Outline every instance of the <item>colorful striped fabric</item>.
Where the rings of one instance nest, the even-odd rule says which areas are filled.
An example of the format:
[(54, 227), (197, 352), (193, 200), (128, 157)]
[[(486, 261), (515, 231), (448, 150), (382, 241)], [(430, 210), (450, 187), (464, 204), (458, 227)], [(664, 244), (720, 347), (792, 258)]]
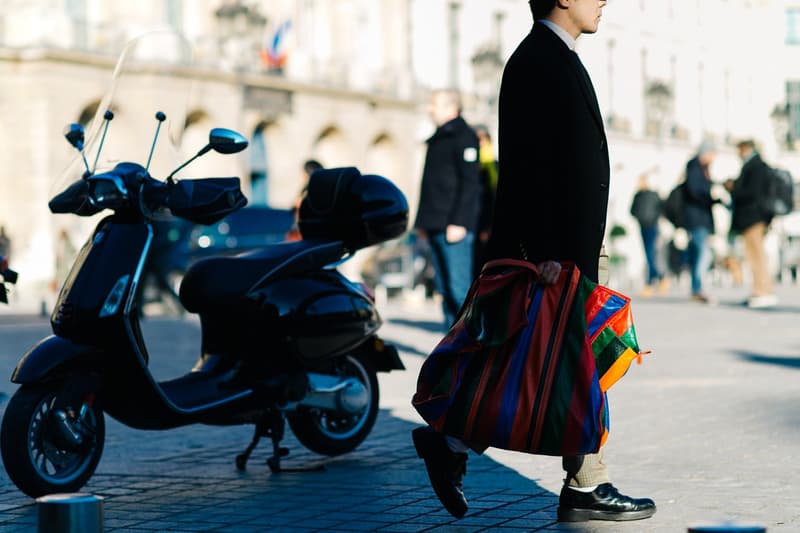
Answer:
[(425, 421), (438, 431), (460, 438), (478, 452), (490, 446), (538, 454), (565, 456), (597, 452), (607, 438), (609, 422), (606, 392), (626, 371), (639, 350), (631, 315), (629, 298), (585, 278), (574, 265), (565, 263), (557, 284), (543, 285), (536, 282), (538, 272), (533, 264), (515, 260), (499, 260), (487, 263), (478, 279), (474, 282), (457, 321), (423, 364), (412, 403)]

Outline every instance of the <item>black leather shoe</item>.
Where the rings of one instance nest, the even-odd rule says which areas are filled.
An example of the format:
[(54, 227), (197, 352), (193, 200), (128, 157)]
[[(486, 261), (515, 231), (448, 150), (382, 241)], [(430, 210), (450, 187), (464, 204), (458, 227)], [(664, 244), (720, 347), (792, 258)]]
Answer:
[(559, 497), (559, 506), (557, 512), (558, 522), (579, 522), (591, 520), (624, 521), (650, 518), (657, 510), (654, 501), (648, 498), (632, 498), (622, 494), (610, 483), (605, 483), (598, 486), (593, 492), (585, 493), (564, 486)]
[(412, 437), (418, 456), (424, 460), (431, 486), (446, 510), (456, 518), (462, 518), (466, 513), (468, 508), (462, 487), (463, 478), (466, 473), (467, 454), (454, 452), (448, 447), (444, 436), (428, 427), (421, 427), (412, 431)]

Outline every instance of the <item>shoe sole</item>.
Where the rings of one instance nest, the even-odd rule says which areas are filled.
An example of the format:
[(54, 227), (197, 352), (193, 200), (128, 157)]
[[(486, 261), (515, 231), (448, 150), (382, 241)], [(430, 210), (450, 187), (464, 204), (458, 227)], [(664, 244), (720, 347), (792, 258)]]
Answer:
[(609, 521), (628, 521), (639, 520), (649, 518), (655, 514), (656, 510), (655, 508), (638, 511), (620, 512), (605, 511), (586, 509), (566, 509), (558, 508), (557, 513), (557, 518), (559, 522), (582, 522), (594, 520)]

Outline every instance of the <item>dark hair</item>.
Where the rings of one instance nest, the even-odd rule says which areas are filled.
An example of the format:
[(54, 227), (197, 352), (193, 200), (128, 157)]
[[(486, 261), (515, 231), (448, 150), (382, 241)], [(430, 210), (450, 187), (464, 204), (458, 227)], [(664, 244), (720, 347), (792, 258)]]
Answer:
[(743, 139), (736, 144), (737, 148), (742, 148), (746, 147), (752, 149), (752, 150), (756, 150), (756, 145), (754, 140), (750, 139)]
[(556, 0), (529, 0), (530, 7), (533, 17), (534, 21), (542, 19), (548, 16), (556, 6)]
[(322, 164), (318, 161), (314, 159), (311, 159), (304, 162), (303, 167), (306, 174), (310, 176), (314, 171), (318, 170), (323, 168)]

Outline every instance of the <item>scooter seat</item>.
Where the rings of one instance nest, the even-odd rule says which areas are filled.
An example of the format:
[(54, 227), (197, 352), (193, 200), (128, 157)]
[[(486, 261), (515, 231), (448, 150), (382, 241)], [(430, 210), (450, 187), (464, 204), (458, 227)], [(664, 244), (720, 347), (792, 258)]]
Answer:
[(347, 252), (342, 242), (316, 241), (302, 240), (275, 244), (233, 256), (220, 256), (203, 259), (193, 264), (186, 273), (181, 284), (179, 294), (183, 306), (190, 312), (200, 313), (209, 310), (224, 308), (237, 303), (252, 289), (274, 278), (317, 270), (340, 260)]

